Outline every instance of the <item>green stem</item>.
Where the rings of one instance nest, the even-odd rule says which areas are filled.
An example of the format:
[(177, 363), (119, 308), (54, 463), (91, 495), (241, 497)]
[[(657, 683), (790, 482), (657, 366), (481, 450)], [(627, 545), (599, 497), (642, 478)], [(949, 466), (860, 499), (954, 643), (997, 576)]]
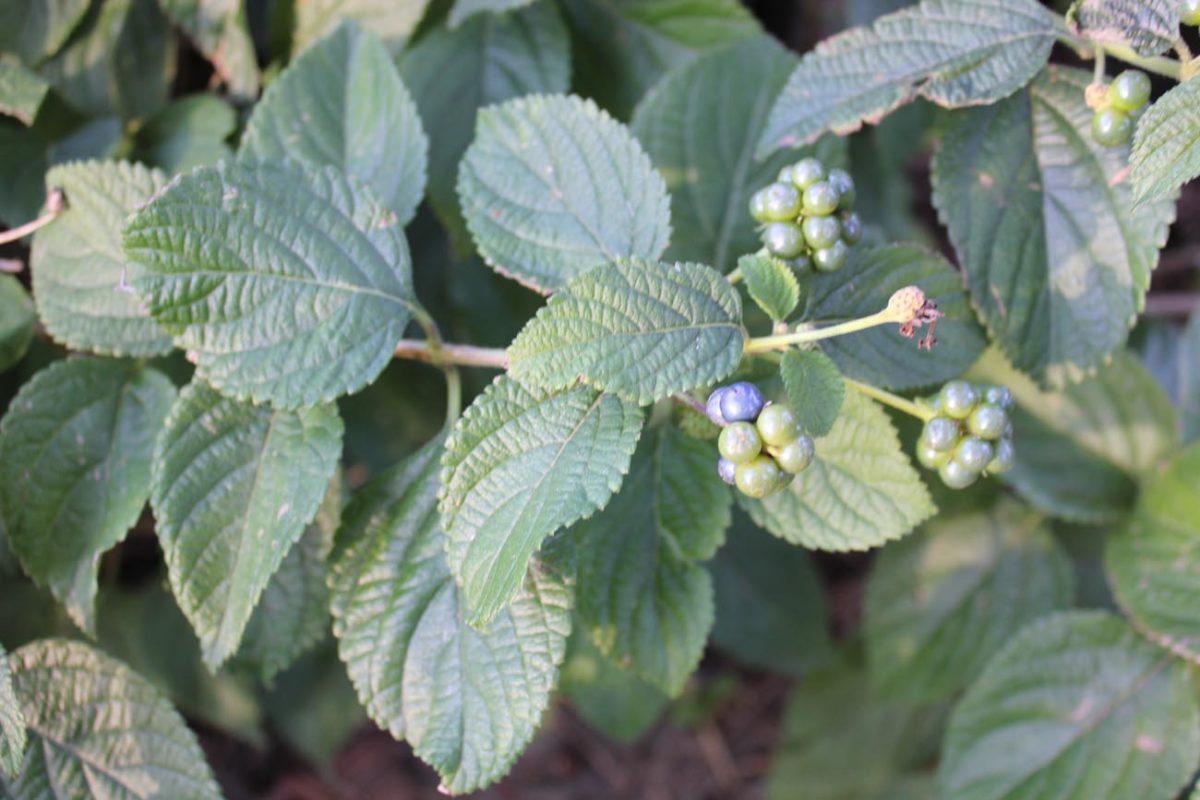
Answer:
[(742, 280), (742, 271), (740, 267), (737, 267), (726, 275), (726, 279), (731, 285), (735, 285)]
[(442, 368), (446, 380), (447, 392), (447, 405), (445, 425), (447, 429), (451, 428), (460, 416), (462, 404), (462, 384), (460, 371), (455, 364), (443, 364)]
[(1095, 60), (1093, 76), (1093, 84), (1104, 84), (1106, 75), (1106, 54), (1102, 47), (1096, 46), (1094, 51), (1095, 55)]
[(863, 395), (901, 411), (926, 422), (934, 417), (935, 413), (930, 409), (892, 393), (843, 376), (844, 384)]
[(793, 345), (807, 343), (848, 334), (883, 325), (902, 322), (893, 311), (884, 310), (868, 316), (820, 328), (796, 331), (791, 333), (752, 338), (745, 344), (744, 353), (753, 354), (774, 350), (785, 349)]
[(1101, 50), (1106, 54), (1145, 71), (1173, 79), (1177, 81), (1181, 79), (1182, 65), (1174, 59), (1159, 56), (1153, 57), (1142, 56), (1128, 46), (1120, 43), (1094, 41), (1075, 32), (1060, 17), (1057, 36), (1058, 40), (1072, 48), (1083, 59), (1095, 57), (1095, 50)]
[(508, 365), (507, 352), (502, 349), (477, 347), (470, 345), (452, 344), (443, 342), (433, 346), (430, 341), (405, 339), (397, 343), (393, 357), (414, 360), (439, 366), (448, 365), (460, 365), (506, 370)]

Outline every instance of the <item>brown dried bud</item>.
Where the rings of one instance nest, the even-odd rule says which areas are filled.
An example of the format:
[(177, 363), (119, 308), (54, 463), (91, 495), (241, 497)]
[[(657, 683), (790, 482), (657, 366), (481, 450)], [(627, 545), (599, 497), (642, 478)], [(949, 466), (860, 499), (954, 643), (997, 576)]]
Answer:
[(889, 300), (887, 311), (893, 314), (900, 325), (900, 333), (907, 338), (912, 338), (917, 330), (928, 323), (929, 327), (928, 333), (918, 342), (919, 349), (927, 350), (932, 348), (936, 341), (934, 331), (937, 321), (942, 315), (935, 302), (927, 298), (923, 291), (914, 285), (896, 291)]

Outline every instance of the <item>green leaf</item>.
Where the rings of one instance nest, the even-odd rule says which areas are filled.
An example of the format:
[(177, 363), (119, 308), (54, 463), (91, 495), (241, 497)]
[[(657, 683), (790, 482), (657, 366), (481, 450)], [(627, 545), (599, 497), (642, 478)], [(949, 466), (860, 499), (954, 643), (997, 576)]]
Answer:
[(844, 141), (826, 137), (813, 149), (781, 151), (762, 161), (755, 160), (753, 153), (764, 128), (771, 102), (778, 95), (797, 59), (770, 37), (763, 35), (744, 39), (700, 57), (666, 76), (638, 105), (631, 126), (657, 168), (661, 171), (671, 195), (674, 234), (667, 254), (670, 259), (711, 264), (723, 272), (730, 269), (739, 254), (755, 251), (761, 246), (748, 207), (751, 194), (774, 180), (781, 168), (805, 155), (817, 155), (827, 162), (844, 160)]
[(484, 631), (467, 624), (464, 596), (448, 569), (437, 508), (438, 458), (442, 443), (439, 438), (376, 479), (356, 495), (346, 509), (332, 560), (330, 582), (335, 629), (341, 657), (369, 714), (382, 727), (411, 744), (416, 755), (436, 769), (449, 793), (467, 793), (500, 779), (530, 740), (550, 697), (570, 632), (569, 594), (562, 581), (536, 568), (520, 578), (520, 589)]
[(293, 54), (298, 54), (334, 29), (345, 19), (351, 19), (380, 38), (393, 56), (398, 56), (424, 15), (430, 0), (406, 0), (399, 2), (392, 0), (306, 0), (296, 4), (293, 40)]
[(424, 192), (428, 142), (415, 106), (389, 53), (378, 38), (348, 21), (310, 47), (270, 85), (247, 125), (240, 152), (254, 158), (294, 158), (319, 166), (331, 165), (367, 184), (397, 213), (401, 226), (409, 223)]
[(0, 7), (0, 52), (14, 53), (23, 62), (33, 65), (40, 62), (60, 49), (88, 10), (89, 0), (13, 0)]
[(54, 339), (70, 348), (104, 355), (145, 356), (164, 354), (172, 349), (171, 338), (158, 327), (130, 285), (143, 271), (122, 251), (121, 228), (126, 218), (167, 182), (162, 172), (126, 162), (90, 161), (76, 162), (52, 168), (46, 175), (46, 187), (64, 189), (68, 206), (51, 224), (36, 233), (33, 240), (31, 262), (34, 295), (42, 322)]
[(993, 336), (1018, 369), (1057, 385), (1075, 379), (1100, 363), (1123, 343), (1139, 309), (1174, 213), (1174, 202), (1161, 202), (1132, 211), (1128, 182), (1120, 180), (1127, 153), (1123, 147), (1107, 148), (1095, 143), (1089, 134), (1093, 112), (1083, 100), (1090, 73), (1052, 65), (1029, 88), (998, 104), (954, 115), (933, 163), (934, 201), (962, 263), (973, 303)]
[(508, 348), (511, 375), (525, 384), (547, 389), (562, 389), (574, 384), (579, 377), (594, 387), (644, 405), (691, 387), (715, 383), (733, 372), (741, 360), (744, 337), (741, 321), (741, 301), (735, 289), (718, 273), (706, 266), (688, 263), (670, 264), (633, 258), (603, 264), (569, 281), (532, 319)]
[(56, 639), (35, 642), (19, 649), (9, 659), (15, 689), (28, 723), (31, 742), (19, 778), (10, 782), (0, 777), (0, 788), (6, 797), (25, 798), (87, 797), (219, 799), (221, 795), (196, 738), (179, 715), (149, 682), (116, 660), (83, 643)]
[(151, 460), (154, 442), (175, 396), (175, 389), (165, 375), (133, 364), (108, 360), (81, 358), (55, 362), (24, 384), (0, 424), (0, 514), (12, 548), (27, 573), (65, 605), (74, 622), (88, 634), (94, 631), (93, 605), (97, 587), (97, 567), (100, 555), (123, 539), (128, 529), (137, 521), (150, 491)]
[(824, 589), (807, 551), (768, 534), (756, 526), (742, 513), (737, 512), (725, 544), (710, 565), (715, 591), (716, 618), (712, 633), (713, 643), (745, 664), (790, 676), (799, 676), (833, 664), (834, 653), (829, 628), (829, 614)]
[(1116, 599), (1138, 628), (1155, 641), (1183, 657), (1200, 661), (1200, 626), (1191, 610), (1200, 596), (1200, 586), (1196, 580), (1194, 556), (1200, 537), (1200, 449), (1199, 445), (1190, 448), (1173, 459), (1161, 472), (1151, 475), (1143, 488), (1135, 511), (1121, 532), (1108, 538), (1105, 553), (1106, 567)]
[(199, 375), (227, 395), (293, 408), (323, 402), (370, 384), (390, 361), (416, 303), (411, 283), (409, 251), (396, 216), (365, 186), (329, 167), (319, 169), (288, 161), (239, 162), (198, 169), (178, 178), (127, 223), (123, 239), (127, 257), (145, 268), (133, 281), (158, 323), (176, 336), (176, 343), (194, 353)]
[(761, 33), (761, 28), (747, 8), (736, 0), (565, 0), (562, 7), (571, 27), (576, 63), (577, 91), (590, 97), (622, 119), (626, 118), (643, 95), (673, 68), (685, 64), (703, 53)]
[(1010, 501), (1003, 501), (990, 510), (937, 519), (916, 534), (884, 549), (871, 571), (866, 588), (865, 619), (866, 642), (872, 681), (885, 695), (918, 699), (949, 697), (972, 682), (1009, 639), (1028, 622), (1071, 605), (1074, 588), (1072, 564), (1042, 523), (1042, 516)]
[(921, 97), (948, 108), (994, 103), (1024, 86), (1045, 65), (1056, 36), (1054, 15), (1033, 0), (925, 0), (918, 5), (878, 18), (870, 28), (853, 28), (826, 40), (802, 58), (773, 108), (758, 149), (762, 157), (780, 148), (813, 141), (826, 131), (844, 134), (859, 129), (864, 122), (875, 122), (905, 103)]
[(959, 272), (939, 254), (916, 244), (896, 244), (879, 247), (855, 246), (849, 263), (838, 272), (814, 274), (801, 282), (806, 303), (801, 316), (806, 321), (836, 322), (867, 316), (885, 308), (892, 293), (907, 286), (917, 285), (945, 316), (937, 322), (937, 346), (931, 351), (919, 350), (916, 339), (901, 337), (897, 326), (876, 327), (863, 332), (821, 341), (819, 346), (847, 376), (876, 385), (901, 390), (942, 383), (961, 374), (980, 356), (987, 342), (970, 309)]
[(1200, 759), (1200, 712), (1197, 708), (1194, 684), (1186, 664), (1141, 638), (1121, 619), (1107, 612), (1077, 611), (1057, 614), (1026, 626), (992, 661), (956, 708), (947, 734), (938, 776), (940, 795), (961, 800), (1009, 800), (1052, 797), (1064, 800), (1120, 800), (1132, 797), (1174, 797), (1189, 780)]
[(924, 485), (902, 450), (895, 428), (880, 406), (852, 391), (845, 398), (842, 411), (828, 434), (816, 441), (816, 460), (785, 489), (760, 502), (741, 495), (737, 498), (756, 523), (783, 540), (812, 549), (836, 551), (862, 551), (902, 537), (936, 511)]
[(329, 597), (326, 585), (326, 565), (340, 518), (342, 499), (342, 477), (336, 473), (314, 518), (300, 538), (289, 550), (263, 591), (246, 627), (235, 661), (252, 665), (265, 683), (271, 683), (277, 674), (291, 665), (302, 654), (319, 643), (330, 631)]
[(1078, 0), (1072, 7), (1068, 17), (1086, 37), (1096, 42), (1128, 45), (1141, 56), (1152, 56), (1167, 52), (1179, 35), (1180, 15), (1180, 3), (1175, 0)]
[(994, 350), (989, 350), (971, 374), (1010, 387), (1018, 404), (1011, 410), (1017, 459), (1015, 467), (1003, 477), (1031, 503), (1056, 515), (1079, 522), (1105, 522), (1115, 518), (1131, 507), (1136, 489), (1132, 478), (1153, 466), (1179, 444), (1175, 416), (1167, 395), (1139, 362), (1126, 351), (1117, 351), (1111, 363), (1088, 380), (1053, 393), (1040, 390), (1031, 380), (1013, 371)]
[(27, 743), (26, 723), (18, 700), (13, 688), (12, 679), (7, 653), (0, 645), (0, 774), (12, 778), (16, 776), (21, 768)]
[(679, 694), (701, 658), (714, 617), (712, 581), (706, 569), (698, 563), (711, 557), (722, 543), (730, 521), (731, 495), (716, 470), (712, 444), (697, 440), (668, 425), (644, 437), (633, 458), (622, 489), (601, 512), (574, 527), (563, 546), (574, 549), (575, 600), (580, 618), (602, 653), (673, 696)]
[(573, 710), (590, 726), (605, 736), (623, 743), (631, 743), (647, 732), (656, 722), (668, 704), (668, 697), (659, 689), (614, 664), (597, 649), (589, 637), (575, 626), (568, 644), (568, 654), (562, 667), (559, 688), (570, 700)]
[(231, 156), (232, 152), (227, 142), (238, 127), (236, 112), (227, 102), (212, 94), (195, 94), (175, 100), (149, 119), (138, 129), (135, 139), (136, 158), (171, 175), (189, 171), (197, 166), (209, 166)]
[(495, 380), (462, 415), (445, 446), (440, 506), (450, 568), (462, 586), (472, 622), (485, 623), (494, 618), (522, 586), (530, 557), (548, 535), (603, 508), (620, 487), (641, 432), (642, 416), (637, 406), (583, 386), (555, 393), (530, 390), (504, 374)]
[(36, 73), (22, 65), (5, 61), (0, 63), (0, 113), (14, 117), (27, 126), (31, 126), (50, 90), (50, 84)]
[(663, 254), (670, 237), (670, 211), (664, 182), (626, 128), (588, 101), (572, 96), (532, 96), (482, 110), (478, 117), (475, 140), (465, 155), (458, 175), (458, 191), (466, 221), (481, 256), (497, 271), (541, 291), (552, 291), (599, 264), (631, 256), (652, 260)]
[(244, 102), (253, 101), (259, 93), (260, 78), (254, 45), (246, 18), (245, 8), (241, 0), (158, 0), (164, 12), (188, 37), (202, 54), (209, 59), (217, 75), (226, 85), (230, 94), (236, 99)]
[(1191, 80), (1173, 87), (1154, 102), (1137, 123), (1132, 150), (1129, 157), (1129, 165), (1135, 198), (1139, 201), (1173, 199), (1174, 190), (1200, 175), (1200, 86)]
[(193, 382), (181, 392), (156, 447), (151, 500), (172, 589), (201, 642), (205, 662), (214, 672), (237, 649), (253, 611), (268, 582), (316, 514), (341, 453), (342, 424), (332, 404), (290, 411), (246, 404), (224, 397), (203, 383)]
[(429, 145), (429, 197), (433, 207), (464, 250), (471, 249), (455, 186), (460, 162), (474, 135), (477, 110), (527, 94), (567, 92), (571, 66), (568, 34), (554, 2), (540, 2), (514, 13), (474, 15), (452, 30), (438, 26), (420, 39), (400, 60), (401, 75), (412, 93), (427, 129), (436, 133)]
[(0, 372), (7, 370), (21, 360), (33, 339), (37, 319), (33, 302), (20, 282), (12, 275), (0, 275)]
[(800, 293), (799, 285), (791, 268), (777, 259), (761, 255), (745, 255), (738, 259), (738, 266), (749, 294), (756, 304), (773, 320), (777, 322), (785, 320), (795, 309), (799, 302)]
[(485, 12), (497, 14), (522, 8), (531, 4), (534, 0), (456, 0), (448, 18), (448, 26), (455, 29), (471, 16)]
[(786, 393), (788, 405), (792, 408), (804, 429), (812, 436), (824, 436), (829, 433), (838, 417), (844, 402), (845, 384), (840, 371), (829, 357), (818, 351), (812, 350), (806, 351), (793, 349), (784, 353), (780, 365), (780, 374)]

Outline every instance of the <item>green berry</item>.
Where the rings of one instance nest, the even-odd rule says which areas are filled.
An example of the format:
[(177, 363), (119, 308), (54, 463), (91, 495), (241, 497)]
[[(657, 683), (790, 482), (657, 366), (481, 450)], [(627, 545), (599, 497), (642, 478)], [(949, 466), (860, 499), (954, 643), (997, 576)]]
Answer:
[(804, 215), (809, 216), (818, 216), (831, 214), (837, 209), (840, 198), (837, 191), (829, 182), (819, 181), (804, 189), (802, 206)]
[(766, 197), (765, 190), (759, 190), (752, 195), (749, 206), (750, 213), (753, 219), (759, 222), (768, 222), (765, 201)]
[(762, 239), (769, 253), (784, 259), (796, 258), (804, 253), (806, 248), (801, 228), (796, 224), (788, 222), (772, 222), (763, 229)]
[(1132, 135), (1133, 129), (1133, 122), (1127, 113), (1112, 107), (1099, 110), (1094, 116), (1091, 128), (1093, 138), (1098, 144), (1108, 147), (1116, 146), (1128, 142)]
[(839, 239), (829, 247), (815, 250), (812, 255), (813, 262), (818, 271), (829, 272), (838, 270), (845, 264), (849, 254), (849, 249), (846, 243)]
[(863, 232), (863, 227), (861, 219), (857, 213), (851, 212), (842, 212), (840, 216), (842, 229), (842, 238), (847, 244), (852, 245), (861, 240)]
[(927, 422), (921, 434), (920, 441), (927, 445), (932, 449), (941, 452), (951, 451), (957, 443), (960, 437), (959, 425), (951, 419), (944, 417), (935, 417)]
[(791, 168), (791, 179), (793, 184), (800, 189), (803, 190), (825, 178), (826, 174), (824, 167), (816, 158), (805, 158), (795, 164)]
[(841, 238), (842, 231), (840, 222), (834, 216), (815, 216), (805, 218), (801, 226), (805, 240), (810, 248), (817, 250), (830, 247)]
[(768, 446), (781, 447), (794, 441), (801, 433), (799, 423), (791, 409), (785, 404), (771, 404), (762, 409), (755, 423), (759, 434), (763, 442)]
[(760, 455), (747, 463), (740, 464), (736, 469), (735, 480), (737, 488), (745, 495), (755, 498), (763, 498), (777, 491), (785, 485), (785, 475), (777, 463), (770, 456)]
[(848, 211), (854, 204), (856, 193), (854, 181), (848, 172), (842, 169), (835, 168), (829, 171), (827, 180), (839, 194), (839, 207)]
[(780, 467), (786, 472), (793, 475), (804, 471), (811, 463), (815, 454), (815, 444), (810, 436), (804, 435), (799, 435), (792, 441), (783, 446), (775, 454), (775, 458)]
[(737, 422), (727, 425), (722, 431), (718, 440), (718, 449), (722, 457), (737, 464), (745, 464), (759, 456), (762, 448), (762, 441), (755, 426), (749, 422)]
[(952, 489), (964, 489), (975, 483), (979, 476), (979, 473), (967, 469), (956, 461), (952, 459), (938, 467), (938, 474), (945, 485)]
[(978, 405), (968, 418), (967, 427), (971, 434), (985, 439), (994, 440), (1002, 436), (1008, 421), (1006, 412), (998, 406), (986, 402)]
[(968, 436), (962, 440), (954, 451), (953, 460), (966, 469), (975, 472), (981, 472), (994, 457), (994, 449), (992, 444), (976, 436)]
[(801, 206), (801, 193), (795, 186), (785, 183), (774, 183), (764, 188), (764, 199), (763, 203), (767, 221), (794, 221), (799, 214)]
[(942, 413), (954, 419), (966, 419), (972, 412), (979, 399), (977, 391), (967, 382), (963, 380), (953, 380), (944, 385), (939, 395)]
[(989, 386), (984, 395), (987, 402), (998, 406), (1003, 409), (1011, 408), (1013, 402), (1013, 397), (1011, 392), (1007, 387), (1001, 386)]
[(792, 183), (792, 166), (789, 165), (782, 168), (779, 172), (776, 179), (777, 182), (786, 183)]
[(937, 450), (924, 441), (918, 441), (916, 451), (917, 459), (922, 465), (928, 469), (937, 469), (950, 460), (952, 453), (948, 450)]
[(984, 470), (989, 474), (998, 474), (1006, 472), (1011, 469), (1015, 462), (1015, 449), (1011, 439), (1005, 438), (998, 441), (995, 446), (995, 454)]
[(811, 258), (806, 253), (791, 259), (780, 259), (797, 274), (801, 274), (812, 269), (813, 265)]
[(1200, 0), (1182, 0), (1180, 7), (1181, 22), (1186, 25), (1193, 26), (1200, 25)]
[(1125, 70), (1115, 78), (1108, 91), (1109, 102), (1117, 109), (1128, 112), (1137, 110), (1146, 105), (1149, 99), (1151, 91), (1151, 84), (1147, 75), (1143, 72), (1136, 70)]

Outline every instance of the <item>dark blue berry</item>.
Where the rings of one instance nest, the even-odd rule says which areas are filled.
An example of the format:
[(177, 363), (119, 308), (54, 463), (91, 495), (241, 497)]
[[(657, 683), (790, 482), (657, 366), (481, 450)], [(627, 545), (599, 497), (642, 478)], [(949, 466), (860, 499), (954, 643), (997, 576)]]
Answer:
[(722, 414), (720, 405), (722, 397), (728, 391), (728, 387), (719, 387), (710, 394), (706, 404), (706, 413), (708, 417), (714, 424), (723, 427), (729, 423)]
[(733, 462), (724, 458), (718, 459), (718, 473), (723, 481), (730, 485), (736, 485), (736, 473), (737, 465)]
[(747, 382), (739, 382), (726, 387), (727, 391), (720, 400), (720, 408), (722, 416), (730, 423), (741, 421), (752, 421), (756, 419), (764, 405), (764, 398), (761, 392), (754, 384)]

